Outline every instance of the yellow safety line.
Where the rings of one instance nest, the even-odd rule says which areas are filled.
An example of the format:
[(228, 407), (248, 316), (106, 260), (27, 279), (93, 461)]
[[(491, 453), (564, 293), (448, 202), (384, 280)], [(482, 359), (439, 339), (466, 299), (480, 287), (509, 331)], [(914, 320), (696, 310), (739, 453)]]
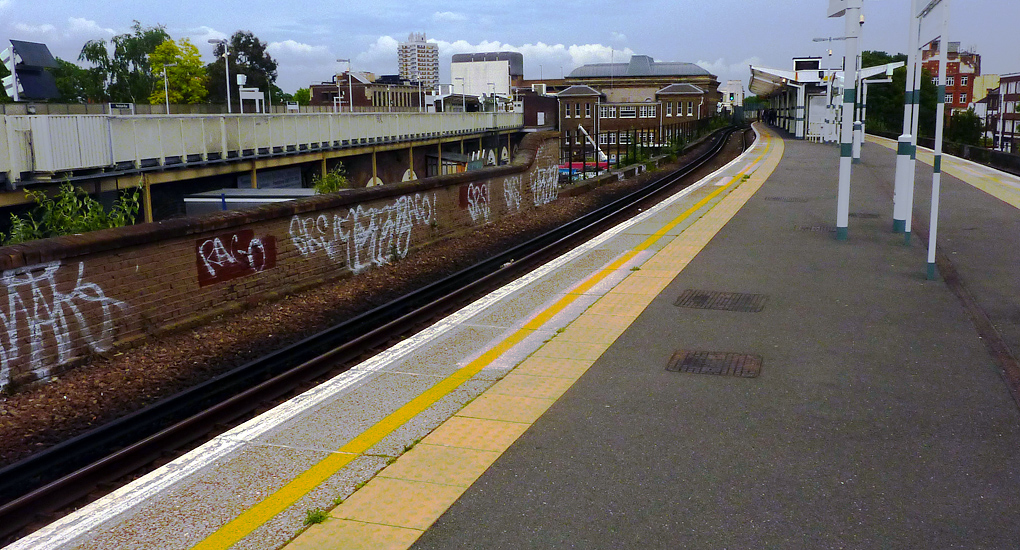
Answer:
[(641, 251), (649, 247), (665, 233), (693, 214), (739, 179), (765, 155), (769, 148), (770, 139), (766, 139), (766, 148), (750, 165), (740, 172), (725, 186), (719, 188), (677, 217), (636, 248), (625, 253), (609, 265), (589, 277), (572, 291), (544, 310), (519, 329), (474, 360), (396, 410), (369, 428), (263, 500), (224, 525), (193, 547), (196, 550), (226, 550), (296, 502), (394, 431), (450, 393), (520, 342), (573, 302), (582, 294), (600, 282)]

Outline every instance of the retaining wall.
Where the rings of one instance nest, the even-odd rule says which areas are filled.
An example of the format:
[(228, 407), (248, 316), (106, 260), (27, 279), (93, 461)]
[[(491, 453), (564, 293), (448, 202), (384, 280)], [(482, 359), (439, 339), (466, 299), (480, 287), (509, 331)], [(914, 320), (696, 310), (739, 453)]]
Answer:
[(558, 133), (544, 132), (526, 135), (511, 165), (397, 184), (354, 190), (260, 207), (43, 240), (0, 248), (0, 323), (0, 389), (47, 378), (80, 364), (92, 353), (104, 352), (148, 335), (200, 322), (218, 314), (390, 262), (438, 239), (460, 234), (510, 213), (540, 207), (558, 198)]

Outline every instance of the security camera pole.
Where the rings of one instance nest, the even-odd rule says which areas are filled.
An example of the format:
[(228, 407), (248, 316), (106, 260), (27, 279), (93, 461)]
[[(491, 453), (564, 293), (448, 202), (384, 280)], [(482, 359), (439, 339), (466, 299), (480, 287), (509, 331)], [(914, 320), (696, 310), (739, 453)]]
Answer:
[(828, 17), (844, 17), (845, 25), (844, 86), (840, 140), (840, 155), (837, 205), (836, 238), (842, 240), (848, 240), (848, 227), (853, 144), (853, 129), (856, 92), (858, 49), (858, 38), (863, 21), (861, 12), (862, 0), (830, 0)]

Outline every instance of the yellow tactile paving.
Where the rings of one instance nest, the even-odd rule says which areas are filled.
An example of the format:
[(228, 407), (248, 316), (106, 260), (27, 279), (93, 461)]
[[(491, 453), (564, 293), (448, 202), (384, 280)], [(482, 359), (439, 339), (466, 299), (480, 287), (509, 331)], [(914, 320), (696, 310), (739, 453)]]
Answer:
[[(665, 288), (762, 184), (782, 156), (782, 141), (766, 137), (766, 143), (775, 143), (773, 153), (756, 168), (751, 178), (736, 183), (734, 188), (719, 187), (723, 199), (676, 238), (670, 237), (671, 242), (597, 302), (567, 328), (515, 368), (513, 372), (462, 409), (331, 513), (335, 519), (307, 531), (292, 548), (405, 548), (462, 494), (463, 490), (495, 460), (581, 375), (635, 319), (659, 292), (649, 291), (654, 286)], [(578, 287), (575, 294), (583, 293), (608, 273), (634, 256), (631, 252)], [(314, 540), (328, 540), (332, 546), (299, 546), (307, 536)], [(404, 536), (405, 546), (389, 546), (390, 540)], [(665, 226), (675, 228), (694, 208)], [(639, 248), (650, 247), (652, 236)]]
[(533, 356), (528, 359), (515, 368), (513, 372), (521, 374), (527, 374), (539, 376), (554, 376), (573, 379), (579, 378), (591, 366), (591, 362), (571, 359), (558, 358), (538, 357)]
[(540, 417), (553, 403), (553, 399), (546, 399), (485, 393), (474, 400), (458, 413), (460, 416), (510, 422), (532, 423)]
[(501, 452), (457, 447), (433, 445), (422, 442), (400, 457), (398, 461), (384, 469), (378, 476), (382, 477), (465, 487), (470, 486), (498, 457)]
[(392, 526), (329, 518), (323, 523), (312, 526), (287, 546), (288, 550), (403, 550), (412, 545), (419, 538), (423, 531)]
[(568, 378), (530, 375), (512, 372), (494, 385), (488, 391), (498, 395), (507, 395), (548, 399), (555, 399), (561, 396), (572, 384), (575, 380)]
[(553, 339), (533, 354), (536, 356), (542, 357), (563, 358), (570, 358), (595, 361), (609, 347), (609, 343), (589, 343), (569, 342)]
[(356, 492), (347, 500), (330, 512), (330, 517), (413, 529), (424, 530), (436, 520), (464, 491), (465, 487), (404, 480), (377, 476)]
[(427, 436), (423, 441), (433, 445), (443, 445), (453, 447), (494, 451), (501, 451), (506, 449), (523, 434), (530, 425), (525, 423), (474, 418), (457, 415), (452, 417)]
[[(977, 168), (964, 161), (949, 155), (943, 155), (942, 170), (947, 173), (1015, 207), (1020, 209), (1020, 181), (1014, 176), (1007, 174), (997, 174), (993, 172), (983, 173)], [(897, 141), (869, 135), (867, 141), (880, 145), (889, 149), (896, 150), (898, 145)], [(918, 147), (916, 159), (931, 166), (934, 162), (934, 152)]]

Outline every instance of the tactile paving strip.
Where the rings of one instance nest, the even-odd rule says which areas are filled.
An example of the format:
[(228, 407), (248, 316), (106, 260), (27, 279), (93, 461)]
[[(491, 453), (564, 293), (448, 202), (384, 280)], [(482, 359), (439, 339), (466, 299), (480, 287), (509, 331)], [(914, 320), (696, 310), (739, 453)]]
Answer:
[(754, 355), (711, 351), (677, 350), (671, 357), (665, 370), (672, 372), (681, 372), (752, 378), (759, 376), (762, 365), (762, 357)]
[(697, 290), (687, 289), (679, 296), (674, 305), (679, 307), (744, 312), (761, 312), (767, 299), (767, 295)]

